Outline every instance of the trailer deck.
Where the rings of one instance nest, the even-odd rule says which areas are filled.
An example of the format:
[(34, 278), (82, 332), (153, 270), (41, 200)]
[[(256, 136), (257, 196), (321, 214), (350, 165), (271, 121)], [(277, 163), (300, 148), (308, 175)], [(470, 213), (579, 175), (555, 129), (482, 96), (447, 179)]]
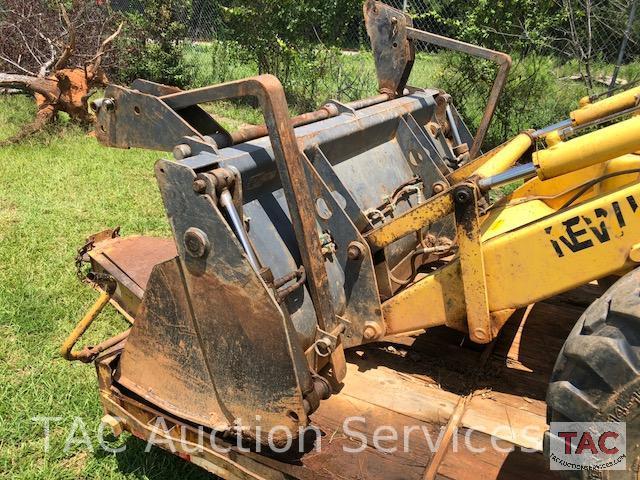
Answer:
[[(518, 311), (508, 322), (497, 339), (487, 346), (475, 345), (460, 333), (443, 327), (352, 349), (347, 352), (348, 373), (341, 391), (324, 402), (312, 418), (314, 426), (321, 430), (320, 449), (308, 448), (304, 455), (282, 456), (253, 452), (241, 453), (234, 448), (225, 453), (208, 449), (195, 453), (176, 444), (178, 455), (224, 478), (278, 479), (283, 478), (318, 479), (475, 479), (556, 478), (547, 469), (542, 453), (542, 434), (545, 430), (546, 390), (555, 359), (574, 323), (601, 290), (595, 285), (589, 285)], [(176, 255), (171, 240), (143, 237), (101, 239), (90, 253), (94, 270), (106, 272), (118, 280), (118, 291), (112, 300), (122, 312), (131, 312), (142, 295), (153, 266)], [(107, 414), (124, 419), (116, 428), (123, 428), (143, 439), (191, 438), (189, 423), (157, 411), (119, 385), (111, 384), (111, 369), (123, 345), (119, 345), (104, 353), (97, 361), (103, 405)], [(152, 426), (160, 414), (171, 427), (165, 432)], [(395, 428), (398, 439), (384, 437), (392, 434), (380, 428)], [(364, 451), (357, 453), (344, 452), (364, 445)], [(128, 414), (133, 409), (138, 410), (137, 419)], [(140, 417), (149, 419), (145, 425), (139, 421)]]

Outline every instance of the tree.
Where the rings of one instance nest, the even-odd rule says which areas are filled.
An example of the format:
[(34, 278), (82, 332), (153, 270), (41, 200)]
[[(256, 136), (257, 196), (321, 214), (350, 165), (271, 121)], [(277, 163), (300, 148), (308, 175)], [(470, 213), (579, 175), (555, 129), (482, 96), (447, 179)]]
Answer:
[[(68, 113), (72, 120), (86, 124), (93, 122), (93, 117), (88, 108), (88, 100), (95, 88), (106, 85), (107, 80), (103, 67), (111, 44), (121, 31), (122, 24), (115, 28), (114, 17), (108, 9), (90, 1), (75, 0), (67, 7), (64, 3), (52, 4), (45, 0), (26, 2), (19, 0), (3, 0), (0, 12), (0, 72), (0, 88), (14, 89), (26, 92), (34, 96), (38, 109), (34, 122), (15, 137), (3, 143), (14, 143), (39, 130), (57, 117), (57, 113), (61, 111)], [(112, 33), (104, 33), (113, 28)]]

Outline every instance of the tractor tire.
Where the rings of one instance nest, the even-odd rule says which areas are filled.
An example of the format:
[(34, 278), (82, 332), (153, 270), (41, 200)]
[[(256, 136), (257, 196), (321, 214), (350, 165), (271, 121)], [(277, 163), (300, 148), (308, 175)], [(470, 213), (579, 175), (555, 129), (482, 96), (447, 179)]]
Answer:
[[(640, 466), (640, 268), (636, 268), (616, 282), (584, 312), (569, 335), (557, 359), (551, 378), (547, 394), (547, 422), (626, 422), (627, 442), (626, 471), (568, 471), (558, 472), (567, 478), (584, 479), (637, 479)], [(549, 457), (549, 433), (547, 432), (544, 443), (545, 456)]]

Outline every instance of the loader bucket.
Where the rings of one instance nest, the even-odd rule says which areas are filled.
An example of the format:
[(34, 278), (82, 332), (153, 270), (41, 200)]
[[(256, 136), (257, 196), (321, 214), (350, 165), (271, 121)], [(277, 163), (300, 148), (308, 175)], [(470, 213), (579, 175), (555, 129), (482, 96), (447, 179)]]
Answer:
[[(387, 331), (382, 304), (407, 285), (397, 278), (415, 273), (416, 263), (437, 262), (440, 254), (449, 254), (455, 227), (448, 174), (468, 160), (473, 139), (444, 91), (405, 87), (414, 56), (410, 19), (401, 12), (371, 0), (364, 6), (382, 91), (377, 96), (349, 103), (329, 101), (320, 110), (291, 118), (282, 86), (274, 76), (266, 75), (188, 91), (138, 80), (132, 88), (108, 86), (105, 99), (96, 103), (98, 139), (111, 146), (173, 149), (174, 160), (158, 160), (155, 173), (174, 240), (120, 238), (113, 232), (95, 237), (81, 252), (80, 261), (91, 261), (90, 280), (105, 293), (98, 308), (110, 301), (134, 322), (128, 333), (87, 350), (78, 359), (99, 359), (109, 373), (108, 389), (158, 411), (214, 431), (238, 434), (260, 442), (257, 431), (283, 427), (276, 443), (285, 441), (287, 431), (297, 437), (321, 402), (338, 389), (346, 371), (344, 349), (382, 339)], [(198, 104), (250, 96), (258, 99), (266, 124), (228, 133)], [(411, 227), (412, 212), (433, 197), (439, 206), (416, 227)], [(388, 232), (389, 219), (409, 218), (398, 231)], [(75, 332), (84, 331), (96, 316), (97, 306)], [(72, 346), (80, 335), (74, 335), (66, 347)]]

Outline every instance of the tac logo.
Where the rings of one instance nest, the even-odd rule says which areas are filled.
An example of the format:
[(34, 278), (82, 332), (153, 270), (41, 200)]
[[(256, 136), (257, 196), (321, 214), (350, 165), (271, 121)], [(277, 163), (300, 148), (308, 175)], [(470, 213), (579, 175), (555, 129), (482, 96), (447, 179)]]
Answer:
[(626, 470), (626, 424), (615, 422), (552, 422), (550, 426), (549, 439), (549, 454), (551, 470)]

